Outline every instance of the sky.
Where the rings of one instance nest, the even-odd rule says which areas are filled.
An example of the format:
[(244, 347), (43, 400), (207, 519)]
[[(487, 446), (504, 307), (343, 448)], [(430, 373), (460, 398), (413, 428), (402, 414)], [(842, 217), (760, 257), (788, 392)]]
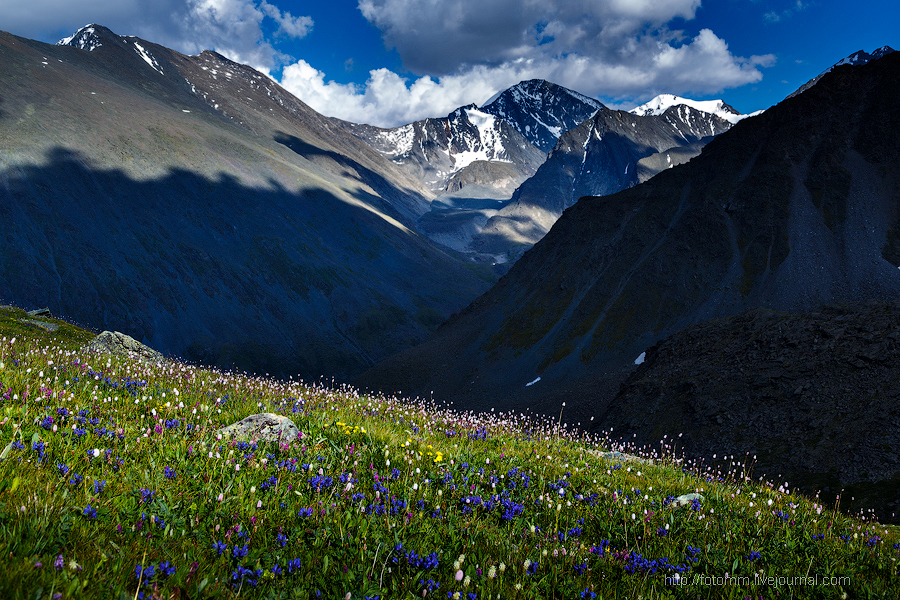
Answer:
[(722, 98), (742, 113), (768, 108), (839, 60), (859, 50), (872, 51), (886, 44), (900, 51), (900, 9), (896, 0), (547, 0), (157, 0), (0, 0), (0, 30), (52, 44), (90, 22), (104, 25), (120, 35), (132, 35), (193, 55), (207, 48), (263, 71), (320, 113), (354, 122), (393, 127), (428, 117), (443, 117), (459, 106), (483, 103), (496, 93), (526, 79), (545, 79), (598, 99), (611, 108), (630, 109), (664, 92), (699, 100)]

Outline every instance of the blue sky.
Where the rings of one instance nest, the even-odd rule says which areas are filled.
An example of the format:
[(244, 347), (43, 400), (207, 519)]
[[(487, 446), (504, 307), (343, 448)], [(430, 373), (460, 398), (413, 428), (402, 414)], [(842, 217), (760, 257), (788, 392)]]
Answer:
[(394, 126), (430, 116), (443, 116), (462, 104), (482, 103), (494, 93), (527, 78), (543, 78), (598, 98), (612, 108), (630, 108), (660, 93), (672, 93), (700, 100), (722, 98), (743, 113), (769, 107), (829, 66), (859, 49), (870, 51), (886, 44), (900, 50), (900, 11), (895, 0), (679, 0), (333, 0), (329, 2), (292, 0), (110, 0), (75, 2), (71, 0), (0, 0), (0, 28), (18, 35), (52, 43), (89, 23), (100, 23), (123, 35), (136, 35), (192, 55), (208, 48), (263, 70), (319, 112), (357, 122)]

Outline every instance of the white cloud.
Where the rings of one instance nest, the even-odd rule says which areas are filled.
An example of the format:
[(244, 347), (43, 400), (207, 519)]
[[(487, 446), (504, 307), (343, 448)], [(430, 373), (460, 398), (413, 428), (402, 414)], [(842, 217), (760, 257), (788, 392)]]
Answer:
[[(444, 116), (459, 106), (489, 98), (495, 91), (519, 82), (516, 69), (509, 69), (509, 75), (479, 67), (461, 75), (449, 75), (436, 79), (426, 76), (410, 81), (389, 70), (381, 69), (371, 71), (364, 86), (326, 81), (326, 75), (301, 59), (296, 63), (284, 68), (281, 81), (283, 87), (321, 113), (351, 121), (383, 126), (396, 126), (424, 118)], [(499, 79), (502, 83), (500, 88), (493, 82)]]
[[(209, 48), (270, 74), (283, 66), (282, 85), (322, 113), (353, 121), (393, 126), (432, 116), (442, 116), (461, 105), (480, 101), (524, 79), (543, 78), (617, 105), (648, 98), (658, 93), (709, 94), (761, 80), (763, 68), (775, 61), (773, 56), (743, 58), (732, 54), (725, 41), (706, 28), (692, 37), (670, 27), (680, 19), (693, 20), (701, 0), (356, 0), (363, 16), (380, 29), (387, 46), (395, 47), (410, 75), (407, 79), (385, 69), (373, 70), (364, 84), (337, 84), (310, 63), (281, 53), (279, 41), (307, 36), (313, 26), (312, 19), (282, 10), (283, 0), (157, 0), (149, 4), (134, 0), (92, 0), (89, 7), (69, 0), (34, 0), (28, 3), (0, 0), (4, 5), (4, 28), (29, 37), (67, 36), (88, 21), (103, 24), (123, 35), (135, 35), (192, 55)], [(792, 0), (790, 11), (800, 10), (804, 5)]]
[(288, 12), (283, 12), (275, 6), (263, 0), (260, 5), (260, 9), (268, 16), (275, 20), (279, 25), (278, 33), (293, 38), (301, 38), (306, 36), (312, 28), (314, 22), (311, 18), (306, 16), (294, 17)]
[(559, 57), (539, 56), (513, 59), (499, 64), (466, 66), (458, 72), (436, 78), (425, 76), (410, 81), (384, 69), (372, 71), (365, 85), (341, 84), (327, 80), (326, 74), (302, 60), (284, 69), (281, 84), (316, 110), (329, 116), (386, 127), (396, 126), (428, 117), (442, 117), (461, 105), (483, 102), (497, 92), (526, 79), (543, 78), (589, 95), (613, 99), (612, 105), (634, 105), (633, 100), (639, 97), (645, 99), (662, 92), (704, 94), (759, 81), (763, 75), (758, 68), (771, 65), (775, 59), (772, 55), (743, 58), (732, 55), (725, 42), (708, 29), (704, 29), (694, 38), (677, 45), (666, 42), (671, 38), (649, 37), (632, 39), (623, 48), (623, 55), (617, 62), (574, 53)]
[(699, 0), (490, 0), (359, 0), (359, 8), (365, 18), (380, 29), (386, 44), (397, 49), (405, 66), (414, 72), (442, 75), (456, 71), (461, 64), (495, 65), (519, 58), (534, 58), (538, 56), (561, 56), (574, 52), (586, 56), (617, 51), (623, 38), (652, 30), (678, 17), (691, 20), (700, 4)]
[(78, 28), (89, 23), (97, 23), (108, 27), (120, 35), (133, 35), (192, 55), (206, 49), (213, 49), (235, 61), (246, 63), (265, 71), (292, 61), (290, 57), (278, 51), (266, 37), (263, 26), (267, 18), (276, 25), (276, 37), (303, 38), (313, 27), (312, 19), (305, 16), (296, 16), (273, 5), (266, 0), (158, 0), (148, 3), (131, 0), (93, 0), (89, 4), (66, 0), (34, 0), (28, 3), (0, 0), (4, 17), (2, 27), (18, 34), (39, 39), (57, 39), (70, 35)]

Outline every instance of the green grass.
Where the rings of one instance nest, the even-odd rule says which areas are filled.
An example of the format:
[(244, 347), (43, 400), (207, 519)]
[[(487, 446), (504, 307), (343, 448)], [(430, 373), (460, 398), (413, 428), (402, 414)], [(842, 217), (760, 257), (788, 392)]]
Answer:
[[(665, 442), (653, 464), (602, 456), (600, 449), (622, 449), (549, 422), (527, 421), (512, 415), (459, 413), (416, 401), (361, 395), (349, 388), (331, 389), (203, 369), (177, 363), (153, 365), (130, 359), (81, 354), (76, 350), (90, 334), (64, 328), (55, 334), (25, 326), (0, 312), (0, 598), (356, 598), (792, 598), (896, 598), (898, 591), (898, 529), (841, 513), (752, 478), (748, 465), (732, 463), (729, 469), (685, 468)], [(278, 447), (217, 440), (216, 429), (263, 410), (289, 415), (303, 433), (293, 444)], [(677, 508), (672, 499), (687, 493), (701, 493), (701, 502)]]

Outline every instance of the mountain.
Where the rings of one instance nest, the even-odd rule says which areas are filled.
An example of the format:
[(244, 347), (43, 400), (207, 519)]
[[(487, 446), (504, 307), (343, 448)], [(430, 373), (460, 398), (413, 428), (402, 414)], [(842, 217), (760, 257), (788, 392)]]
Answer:
[(698, 101), (684, 98), (669, 94), (662, 94), (628, 112), (642, 116), (654, 115), (658, 116), (664, 114), (670, 107), (684, 105), (706, 113), (712, 114), (734, 124), (743, 119), (760, 114), (764, 111), (758, 111), (748, 114), (742, 114), (722, 100)]
[(386, 129), (334, 119), (337, 124), (363, 141), (421, 182), (435, 194), (429, 211), (417, 221), (418, 230), (437, 242), (470, 255), (474, 260), (502, 265), (510, 260), (509, 248), (491, 248), (486, 254), (472, 245), (487, 222), (505, 206), (516, 189), (536, 172), (561, 134), (589, 117), (602, 106), (598, 101), (544, 80), (529, 80), (498, 93), (481, 108), (473, 104), (457, 109), (444, 118), (430, 118), (399, 127)]
[(754, 470), (789, 482), (791, 488), (819, 495), (828, 504), (843, 494), (842, 508), (873, 509), (879, 518), (897, 523), (900, 518), (900, 497), (896, 494), (900, 465), (900, 365), (896, 359), (900, 349), (900, 305), (895, 299), (824, 306), (811, 313), (785, 313), (759, 308), (734, 316), (693, 325), (648, 348), (644, 361), (623, 384), (600, 421), (615, 423), (616, 436), (640, 444), (655, 444), (666, 436), (677, 441), (679, 452), (705, 457), (729, 455), (754, 458)]
[[(698, 157), (636, 186), (608, 196), (583, 198), (565, 211), (552, 228), (494, 287), (445, 323), (422, 344), (382, 362), (359, 378), (359, 385), (428, 396), (464, 408), (526, 410), (558, 415), (563, 401), (565, 420), (607, 428), (618, 425), (603, 418), (620, 386), (648, 347), (690, 325), (760, 307), (789, 312), (807, 312), (827, 303), (896, 298), (900, 292), (900, 120), (900, 55), (893, 53), (863, 66), (837, 68), (809, 90), (733, 127), (706, 145)], [(615, 116), (624, 123), (638, 116), (622, 113)], [(583, 125), (582, 140), (593, 125)]]
[(535, 146), (542, 150), (545, 154), (551, 151), (562, 134), (584, 122), (603, 106), (599, 101), (545, 80), (534, 79), (522, 82), (499, 93), (485, 103), (482, 110), (508, 122)]
[(825, 75), (837, 67), (846, 65), (855, 66), (860, 66), (866, 64), (871, 61), (879, 59), (886, 55), (895, 52), (890, 46), (884, 46), (877, 49), (871, 54), (864, 51), (860, 50), (839, 61), (803, 85), (787, 97), (789, 98), (799, 94), (807, 90), (813, 86)]
[(454, 187), (453, 180), (475, 162), (498, 162), (511, 166), (522, 179), (533, 174), (544, 158), (544, 153), (537, 149), (509, 123), (477, 108), (473, 103), (455, 110), (444, 118), (429, 118), (399, 127), (386, 129), (334, 120), (351, 133), (421, 181), (436, 194)]
[(602, 107), (589, 119), (562, 135), (551, 153), (535, 174), (517, 189), (510, 202), (487, 221), (482, 230), (473, 240), (471, 246), (481, 252), (495, 254), (517, 250), (519, 254), (542, 238), (563, 212), (583, 196), (611, 194), (640, 183), (663, 170), (689, 160), (698, 154), (704, 143), (733, 126), (730, 122), (714, 114), (679, 103), (658, 114), (639, 115)]
[(0, 68), (4, 82), (0, 97), (0, 297), (20, 305), (45, 307), (94, 328), (120, 330), (166, 353), (222, 366), (310, 378), (325, 375), (348, 379), (385, 356), (420, 341), (448, 315), (466, 305), (496, 279), (492, 273), (416, 232), (415, 221), (429, 209), (431, 192), (410, 175), (278, 86), (267, 76), (209, 51), (190, 57), (138, 38), (119, 35), (93, 24), (55, 46), (0, 33)]

